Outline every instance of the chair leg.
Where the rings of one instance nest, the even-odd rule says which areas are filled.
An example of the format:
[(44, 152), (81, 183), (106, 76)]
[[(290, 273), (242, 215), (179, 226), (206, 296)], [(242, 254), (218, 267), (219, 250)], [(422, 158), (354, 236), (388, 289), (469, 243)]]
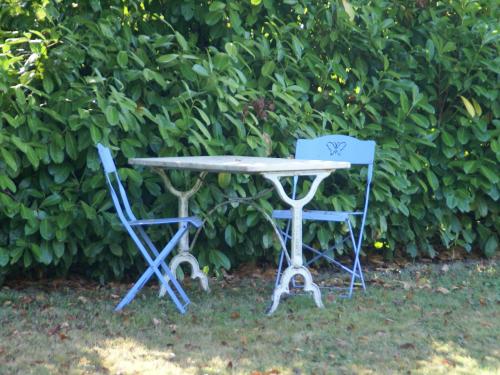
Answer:
[[(149, 237), (145, 231), (142, 227), (138, 227), (138, 231), (142, 238), (156, 258), (159, 256), (159, 252), (154, 245)], [(161, 268), (165, 271), (168, 267), (165, 261), (162, 261), (160, 264)], [(160, 285), (161, 287), (161, 282)]]
[[(363, 289), (366, 291), (366, 288), (359, 258), (359, 254), (361, 246), (361, 232), (357, 243), (356, 242), (352, 226), (349, 220), (347, 220), (348, 225), (351, 238), (355, 254), (351, 280), (350, 284), (348, 297), (350, 298), (352, 295), (354, 285), (355, 277), (359, 277), (361, 281)], [(364, 229), (361, 227), (361, 231)]]
[[(129, 226), (127, 229), (129, 233), (143, 255), (149, 266), (148, 268), (114, 310), (118, 311), (131, 302), (137, 293), (145, 284), (149, 280), (153, 274), (156, 274), (162, 285), (166, 288), (167, 292), (178, 309), (183, 315), (186, 311), (185, 306), (190, 303), (189, 299), (178, 282), (173, 280), (173, 284), (177, 292), (178, 292), (184, 303), (183, 305), (177, 296), (170, 287), (160, 271), (158, 267), (165, 259), (180, 239), (187, 229), (187, 225), (179, 229), (175, 235), (171, 239), (164, 248), (158, 255), (154, 261), (148, 253), (133, 230)], [(170, 278), (173, 276), (167, 266), (164, 270)]]
[[(175, 272), (167, 265), (165, 261), (161, 261), (160, 265), (164, 273), (164, 277), (168, 285), (169, 280), (175, 279), (175, 281), (172, 281), (177, 291), (181, 296), (184, 300), (188, 300), (188, 298), (184, 291), (178, 282), (173, 272)], [(143, 238), (154, 255), (156, 257), (160, 256), (158, 251), (143, 228), (139, 227), (139, 232)], [(160, 288), (162, 292), (161, 296), (163, 296), (167, 291), (160, 280)], [(187, 224), (186, 227), (187, 229)]]

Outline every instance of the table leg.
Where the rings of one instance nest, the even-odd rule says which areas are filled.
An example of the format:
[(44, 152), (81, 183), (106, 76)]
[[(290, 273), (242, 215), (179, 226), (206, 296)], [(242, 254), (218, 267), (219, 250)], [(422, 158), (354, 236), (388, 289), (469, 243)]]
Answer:
[[(202, 289), (208, 292), (209, 291), (208, 280), (207, 276), (201, 271), (197, 260), (189, 251), (189, 235), (187, 231), (180, 239), (178, 247), (178, 253), (171, 259), (169, 267), (175, 277), (177, 267), (182, 263), (189, 263), (191, 267), (191, 278), (194, 279), (199, 278)], [(174, 195), (178, 198), (178, 217), (189, 217), (189, 198), (199, 190), (207, 173), (205, 172), (200, 173), (199, 178), (191, 189), (187, 191), (180, 191), (174, 188), (169, 178), (163, 169), (155, 169), (156, 172), (162, 177), (165, 187)], [(160, 290), (160, 296), (163, 296), (167, 292), (163, 286)], [(179, 227), (184, 224), (179, 223)], [(168, 280), (167, 276), (164, 277), (169, 281)]]
[(286, 268), (282, 275), (278, 284), (275, 288), (273, 294), (271, 307), (268, 312), (269, 316), (277, 309), (282, 294), (289, 293), (289, 282), (297, 275), (303, 276), (304, 282), (304, 290), (312, 292), (315, 303), (320, 308), (324, 307), (321, 298), (321, 293), (319, 288), (313, 281), (310, 271), (303, 265), (302, 252), (302, 210), (304, 206), (312, 200), (322, 180), (329, 176), (330, 172), (319, 172), (314, 174), (315, 178), (308, 193), (302, 199), (292, 199), (288, 197), (280, 181), (280, 177), (288, 176), (281, 173), (265, 173), (262, 175), (273, 183), (281, 199), (291, 207), (292, 213), (292, 227), (291, 250), (291, 265)]

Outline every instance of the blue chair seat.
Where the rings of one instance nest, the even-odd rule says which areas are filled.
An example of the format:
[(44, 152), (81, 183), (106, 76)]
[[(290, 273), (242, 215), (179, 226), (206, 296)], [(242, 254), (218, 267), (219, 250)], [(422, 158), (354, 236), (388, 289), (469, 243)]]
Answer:
[[(333, 222), (342, 222), (347, 220), (350, 215), (362, 215), (364, 212), (355, 212), (333, 211), (309, 210), (303, 210), (303, 220), (311, 220)], [(273, 210), (272, 217), (276, 219), (291, 219), (291, 210)]]
[(183, 218), (171, 218), (149, 219), (143, 219), (131, 221), (129, 223), (130, 226), (141, 226), (156, 225), (176, 223), (183, 222), (189, 223), (198, 228), (203, 224), (200, 218), (194, 217), (187, 217)]

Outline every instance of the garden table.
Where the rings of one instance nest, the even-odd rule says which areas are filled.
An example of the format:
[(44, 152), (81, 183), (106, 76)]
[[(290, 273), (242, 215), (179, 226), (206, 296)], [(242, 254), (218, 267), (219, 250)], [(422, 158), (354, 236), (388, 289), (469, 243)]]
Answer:
[[(320, 289), (313, 281), (310, 271), (303, 265), (302, 252), (302, 209), (314, 196), (320, 183), (336, 169), (345, 169), (350, 168), (350, 163), (341, 161), (300, 160), (292, 159), (261, 157), (235, 156), (224, 156), (163, 157), (147, 158), (135, 158), (129, 159), (129, 164), (153, 167), (163, 178), (167, 189), (176, 195), (179, 200), (179, 217), (188, 217), (188, 200), (201, 186), (204, 175), (209, 172), (216, 172), (258, 174), (271, 181), (283, 201), (290, 206), (292, 211), (291, 258), (291, 264), (283, 273), (273, 293), (271, 306), (268, 313), (272, 314), (278, 306), (282, 294), (289, 293), (289, 283), (297, 275), (301, 275), (304, 280), (304, 290), (312, 292), (315, 303), (319, 307), (323, 307)], [(189, 243), (188, 234), (185, 235), (179, 246), (179, 251), (169, 264), (173, 274), (180, 263), (187, 262), (192, 266), (192, 278), (199, 277), (204, 289), (208, 291), (208, 281), (205, 274), (200, 271), (198, 262), (189, 252)], [(163, 169), (172, 169), (194, 171), (201, 172), (200, 178), (191, 190), (183, 192), (174, 189)], [(285, 192), (280, 178), (294, 176), (314, 176), (309, 192), (301, 199), (292, 199)]]

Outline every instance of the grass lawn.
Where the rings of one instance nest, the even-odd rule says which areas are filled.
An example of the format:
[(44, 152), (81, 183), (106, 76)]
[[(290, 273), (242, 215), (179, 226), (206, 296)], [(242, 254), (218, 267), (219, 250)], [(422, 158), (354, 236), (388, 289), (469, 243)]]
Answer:
[[(402, 269), (374, 270), (367, 272), (368, 290), (366, 294), (358, 291), (351, 300), (340, 299), (327, 290), (323, 291), (324, 310), (316, 308), (310, 296), (300, 295), (282, 300), (276, 313), (269, 318), (264, 313), (272, 288), (272, 281), (261, 273), (217, 281), (211, 280), (211, 294), (201, 292), (198, 284), (186, 281), (186, 290), (193, 301), (184, 317), (177, 313), (169, 300), (157, 298), (157, 285), (147, 288), (121, 313), (114, 313), (113, 308), (129, 287), (125, 285), (113, 284), (102, 287), (93, 284), (64, 281), (24, 284), (22, 288), (11, 285), (0, 289), (0, 374), (249, 374), (258, 375), (293, 374), (435, 374), (500, 374), (500, 277), (497, 261), (489, 262), (415, 265)], [(315, 278), (333, 282), (332, 275), (322, 274)]]

